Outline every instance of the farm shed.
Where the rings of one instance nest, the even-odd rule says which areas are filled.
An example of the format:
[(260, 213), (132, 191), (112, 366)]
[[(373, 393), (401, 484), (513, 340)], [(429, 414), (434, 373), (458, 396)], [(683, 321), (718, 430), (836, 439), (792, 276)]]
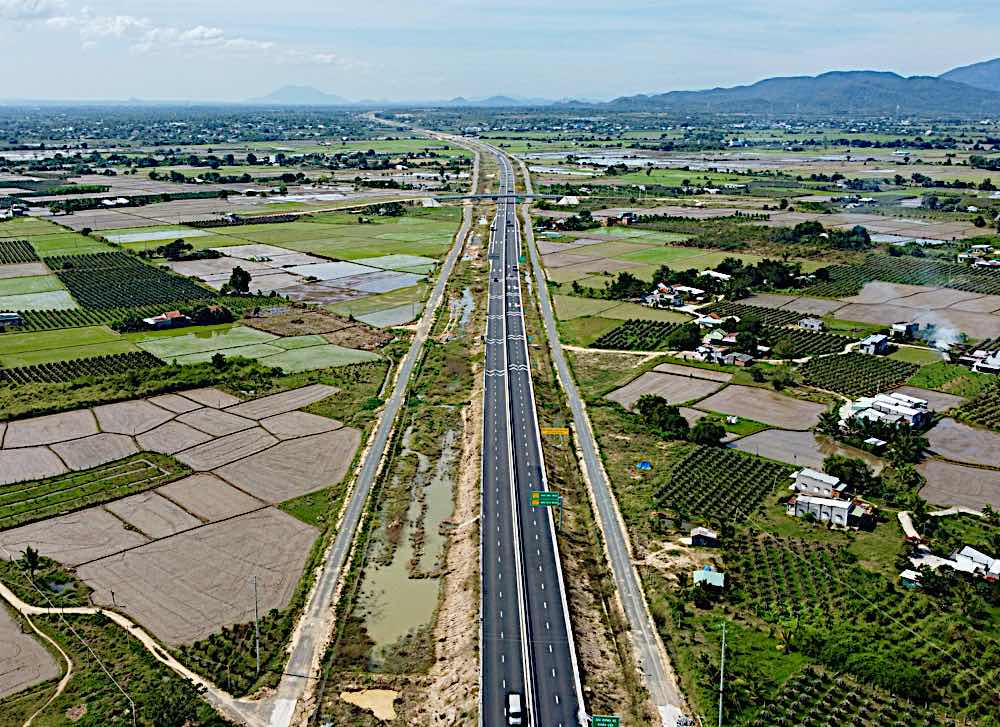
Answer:
[(718, 546), (718, 534), (713, 530), (703, 527), (695, 527), (690, 532), (692, 545), (704, 547), (714, 547)]

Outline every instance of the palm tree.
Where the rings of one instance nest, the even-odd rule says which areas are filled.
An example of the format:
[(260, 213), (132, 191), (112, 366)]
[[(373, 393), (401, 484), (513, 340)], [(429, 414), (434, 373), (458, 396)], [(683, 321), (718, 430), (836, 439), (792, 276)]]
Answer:
[(823, 434), (833, 437), (837, 436), (840, 432), (840, 418), (838, 406), (834, 405), (830, 409), (820, 414), (816, 427), (817, 431)]
[(40, 553), (29, 545), (25, 550), (22, 557), (25, 564), (29, 570), (30, 579), (34, 584), (35, 574), (40, 566)]

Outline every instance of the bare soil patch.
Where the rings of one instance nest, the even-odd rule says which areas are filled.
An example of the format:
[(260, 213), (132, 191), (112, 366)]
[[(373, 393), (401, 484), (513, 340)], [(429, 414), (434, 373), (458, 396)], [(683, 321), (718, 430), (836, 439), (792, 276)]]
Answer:
[(29, 687), (60, 676), (61, 669), (52, 656), (32, 635), (23, 633), (19, 624), (5, 607), (0, 607), (0, 698), (19, 692)]
[(89, 409), (79, 410), (9, 422), (4, 442), (4, 448), (26, 447), (50, 444), (98, 433), (97, 422)]
[(995, 336), (998, 330), (997, 317), (990, 314), (976, 313), (948, 308), (933, 310), (922, 310), (903, 305), (903, 301), (896, 301), (892, 303), (873, 305), (851, 304), (837, 310), (837, 317), (841, 319), (861, 322), (886, 324), (899, 321), (914, 321), (949, 326), (962, 331), (975, 338), (987, 338)]
[(399, 696), (399, 692), (385, 689), (367, 689), (354, 692), (340, 692), (340, 699), (348, 703), (369, 711), (378, 719), (384, 721), (391, 721), (396, 719), (396, 712), (394, 708), (394, 703)]
[(178, 454), (176, 458), (198, 471), (211, 470), (250, 456), (278, 442), (278, 440), (260, 428), (254, 428), (219, 438), (202, 444)]
[(728, 383), (732, 378), (732, 374), (727, 372), (704, 369), (670, 363), (665, 363), (655, 366), (653, 371), (708, 380), (712, 381)]
[(906, 395), (924, 399), (928, 402), (931, 409), (935, 411), (944, 411), (951, 408), (959, 406), (965, 402), (966, 398), (955, 395), (912, 386), (903, 386), (893, 390)]
[(94, 589), (94, 603), (112, 606), (111, 591), (115, 592), (115, 601), (168, 644), (173, 646), (205, 638), (222, 627), (253, 618), (254, 600), (251, 579), (256, 575), (261, 612), (286, 606), (302, 573), (309, 550), (317, 534), (315, 528), (273, 508), (263, 510), (182, 533), (121, 554), (85, 565), (78, 569), (78, 575)]
[(589, 255), (581, 253), (565, 252), (558, 252), (550, 254), (544, 255), (542, 259), (545, 266), (551, 268), (555, 268), (578, 264), (603, 259), (599, 256)]
[(327, 487), (340, 481), (345, 475), (360, 441), (361, 431), (351, 428), (342, 428), (335, 431), (283, 442), (269, 449), (218, 469), (217, 474), (228, 482), (267, 502), (276, 503)]
[(932, 451), (943, 458), (973, 464), (992, 466), (1000, 466), (1000, 433), (969, 426), (958, 422), (951, 418), (944, 418), (928, 432), (927, 437)]
[(330, 333), (356, 325), (347, 319), (322, 309), (295, 309), (288, 312), (249, 318), (244, 321), (245, 325), (280, 336), (295, 336)]
[(265, 503), (227, 484), (212, 474), (203, 473), (194, 475), (158, 488), (155, 492), (176, 503), (185, 510), (205, 521), (212, 522), (228, 518), (262, 508)]
[(860, 292), (856, 295), (844, 297), (844, 301), (849, 303), (868, 304), (886, 303), (898, 298), (930, 292), (937, 289), (927, 286), (890, 283), (881, 281), (873, 281), (865, 284)]
[(233, 414), (257, 420), (294, 410), (299, 409), (331, 396), (340, 390), (335, 387), (323, 384), (314, 384), (308, 386), (252, 400), (236, 406), (228, 407), (227, 411)]
[(946, 288), (942, 288), (928, 291), (905, 297), (892, 302), (911, 307), (929, 310), (948, 307), (958, 303), (982, 297), (980, 293), (964, 291)]
[(173, 418), (174, 413), (156, 406), (146, 400), (133, 400), (95, 407), (93, 412), (102, 431), (107, 432), (130, 435), (136, 435), (148, 431)]
[(364, 324), (359, 324), (330, 333), (322, 334), (324, 339), (333, 344), (348, 348), (370, 351), (380, 348), (394, 338), (392, 333)]
[(995, 508), (1000, 508), (1000, 471), (979, 469), (945, 462), (940, 460), (927, 460), (917, 467), (927, 480), (927, 484), (920, 490), (920, 495), (929, 502), (936, 505), (951, 506), (964, 506), (979, 510), (988, 504)]
[[(832, 454), (841, 454), (864, 460), (878, 472), (883, 466), (880, 460), (866, 452), (849, 447), (842, 446), (824, 437), (819, 437), (809, 431), (788, 431), (771, 429), (763, 431), (734, 441), (730, 446), (736, 449), (798, 466), (821, 470), (824, 458)], [(779, 483), (779, 491), (781, 486), (789, 483)]]
[(71, 566), (107, 556), (148, 542), (147, 538), (136, 532), (125, 528), (120, 520), (100, 507), (92, 507), (81, 511), (16, 528), (0, 533), (0, 543), (12, 553), (19, 554), (29, 545), (44, 555)]
[(677, 404), (706, 396), (718, 390), (723, 385), (718, 382), (666, 373), (647, 372), (625, 386), (607, 394), (605, 398), (618, 403), (630, 410), (641, 396), (648, 394), (662, 396), (668, 403)]
[(224, 408), (240, 403), (240, 399), (226, 392), (213, 388), (203, 388), (181, 392), (183, 396), (201, 405), (216, 408)]
[(51, 449), (57, 454), (71, 470), (84, 470), (93, 468), (103, 464), (127, 457), (139, 451), (133, 439), (121, 434), (103, 433), (52, 445)]
[(697, 408), (734, 415), (788, 429), (804, 430), (812, 427), (825, 409), (823, 405), (793, 398), (765, 389), (730, 385), (718, 393), (700, 402)]
[(175, 413), (184, 413), (198, 408), (202, 405), (184, 396), (173, 394), (165, 394), (163, 395), (155, 396), (148, 399), (149, 402), (159, 407)]
[(1000, 295), (986, 295), (952, 304), (951, 309), (979, 313), (992, 313), (1000, 310)]
[(768, 293), (763, 293), (751, 296), (738, 302), (746, 304), (764, 307), (779, 308), (797, 299), (794, 295), (788, 295)]
[(52, 451), (45, 447), (28, 447), (14, 450), (0, 450), (0, 484), (8, 484), (25, 481), (45, 478), (67, 472), (67, 468), (63, 463)]
[(782, 309), (795, 311), (805, 314), (823, 316), (833, 312), (844, 306), (844, 302), (839, 300), (834, 300), (806, 297), (801, 297), (793, 300), (782, 306)]
[(302, 437), (332, 431), (342, 427), (343, 423), (329, 418), (298, 411), (291, 411), (261, 420), (260, 425), (280, 440)]
[(213, 436), (223, 436), (254, 427), (256, 422), (228, 412), (211, 408), (204, 408), (179, 415), (176, 421)]
[(29, 263), (20, 263), (0, 265), (0, 279), (46, 275), (51, 272), (43, 262), (31, 262)]
[(211, 435), (179, 422), (173, 421), (164, 424), (135, 438), (141, 450), (168, 454), (172, 454), (206, 442), (213, 438)]
[(202, 522), (171, 501), (161, 496), (154, 491), (137, 494), (106, 504), (105, 508), (151, 539), (162, 538), (203, 524)]

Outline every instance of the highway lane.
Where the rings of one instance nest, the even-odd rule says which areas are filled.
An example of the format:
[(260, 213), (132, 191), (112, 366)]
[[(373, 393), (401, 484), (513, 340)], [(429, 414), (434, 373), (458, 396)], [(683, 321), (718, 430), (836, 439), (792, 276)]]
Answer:
[(508, 693), (529, 694), (522, 583), (517, 526), (513, 515), (514, 481), (507, 383), (506, 304), (503, 251), (506, 226), (506, 206), (498, 207), (489, 242), (489, 274), (484, 382), (484, 412), (481, 503), (481, 693), (481, 723), (487, 727), (506, 724), (506, 701)]
[[(512, 572), (520, 575), (518, 595), (522, 637), (524, 697), (531, 714), (528, 723), (548, 727), (569, 727), (584, 723), (581, 687), (556, 540), (553, 513), (547, 509), (530, 507), (530, 491), (547, 489), (524, 324), (519, 261), (521, 253), (520, 234), (513, 197), (500, 196), (491, 240), (490, 307), (488, 315), (485, 383), (487, 400), (484, 413), (483, 548), (483, 578), (482, 723), (488, 727), (507, 723), (502, 709), (508, 692), (517, 691), (503, 685), (516, 671), (510, 656), (497, 645), (494, 636), (500, 626), (496, 584)], [(501, 196), (514, 193), (514, 173), (506, 157), (498, 154)], [(503, 484), (504, 449), (509, 450), (509, 484)], [(503, 627), (514, 621), (514, 610), (504, 609)], [(512, 548), (515, 562), (505, 563)], [(506, 418), (507, 432), (499, 430)], [(510, 544), (503, 541), (509, 532)], [(513, 591), (503, 599), (506, 604)]]
[[(673, 726), (684, 713), (685, 706), (671, 666), (661, 643), (648, 608), (641, 582), (632, 561), (628, 536), (603, 466), (583, 400), (577, 388), (563, 352), (552, 304), (530, 225), (530, 215), (525, 207), (524, 216), (528, 250), (533, 266), (546, 335), (555, 366), (573, 415), (574, 431), (583, 459), (586, 479), (590, 485), (609, 558), (609, 563), (622, 606), (630, 627), (633, 642), (646, 685), (661, 717), (661, 724)], [(521, 163), (523, 175), (530, 192), (530, 178), (526, 167)]]

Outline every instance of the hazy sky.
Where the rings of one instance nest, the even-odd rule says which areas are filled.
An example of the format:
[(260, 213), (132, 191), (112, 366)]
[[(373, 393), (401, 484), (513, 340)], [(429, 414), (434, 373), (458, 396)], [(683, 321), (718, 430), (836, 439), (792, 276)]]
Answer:
[(423, 99), (496, 95), (603, 98), (626, 94), (740, 84), (775, 75), (812, 74), (832, 69), (868, 68), (934, 76), (954, 66), (1000, 56), (1000, 17), (996, 0), (609, 0), (366, 0), (156, 0), (0, 0), (0, 55), (4, 70), (0, 98), (115, 98), (239, 100), (288, 84), (309, 85), (350, 98)]

